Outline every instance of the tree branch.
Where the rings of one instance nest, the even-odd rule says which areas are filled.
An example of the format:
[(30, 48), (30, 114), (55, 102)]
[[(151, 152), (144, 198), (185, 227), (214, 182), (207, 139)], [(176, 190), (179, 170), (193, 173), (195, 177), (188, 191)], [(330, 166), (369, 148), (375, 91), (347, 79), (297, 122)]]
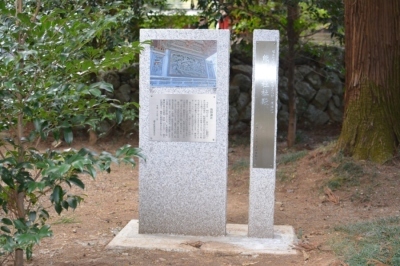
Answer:
[(35, 21), (37, 16), (40, 9), (41, 2), (39, 1), (41, 0), (37, 0), (36, 3), (36, 8), (34, 13), (31, 18), (31, 22), (34, 22)]
[(310, 33), (310, 34), (305, 35), (303, 36), (299, 36), (302, 38), (307, 38), (316, 34), (324, 30), (325, 30), (325, 28), (321, 28), (321, 29), (315, 31)]

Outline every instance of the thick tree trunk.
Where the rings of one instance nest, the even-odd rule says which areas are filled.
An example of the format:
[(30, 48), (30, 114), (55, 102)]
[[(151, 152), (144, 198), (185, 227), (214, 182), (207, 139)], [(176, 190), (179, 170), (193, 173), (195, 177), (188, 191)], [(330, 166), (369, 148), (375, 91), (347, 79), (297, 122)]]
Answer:
[(345, 111), (342, 129), (337, 148), (346, 154), (357, 159), (367, 159), (382, 163), (392, 158), (398, 146), (400, 138), (400, 0), (386, 0), (382, 1), (370, 0), (345, 0), (346, 72)]
[(298, 44), (299, 36), (295, 28), (295, 22), (299, 17), (299, 7), (297, 1), (292, 1), (295, 3), (289, 3), (287, 6), (287, 26), (288, 48), (287, 62), (288, 76), (288, 86), (289, 108), (289, 120), (288, 125), (287, 146), (291, 147), (295, 144), (296, 134), (297, 119), (296, 102), (296, 94), (294, 86), (294, 80), (295, 58), (296, 54), (295, 47)]

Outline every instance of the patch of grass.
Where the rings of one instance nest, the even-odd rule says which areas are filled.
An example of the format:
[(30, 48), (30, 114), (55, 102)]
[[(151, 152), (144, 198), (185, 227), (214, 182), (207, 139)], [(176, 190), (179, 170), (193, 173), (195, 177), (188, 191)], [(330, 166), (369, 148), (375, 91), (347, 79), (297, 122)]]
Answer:
[(387, 218), (347, 225), (336, 226), (334, 230), (340, 233), (337, 238), (333, 239), (331, 244), (336, 255), (343, 257), (348, 264), (352, 266), (365, 265), (400, 265), (400, 217), (389, 217)]
[(296, 234), (296, 235), (298, 239), (302, 239), (303, 235), (303, 233), (304, 233), (302, 228), (299, 228)]
[(250, 164), (248, 160), (242, 159), (240, 159), (240, 160), (234, 163), (231, 168), (234, 171), (242, 171), (248, 169), (249, 169), (249, 164)]
[(81, 222), (74, 217), (69, 217), (65, 216), (58, 219), (58, 220), (52, 223), (53, 225), (64, 224), (80, 223)]
[[(336, 190), (345, 185), (352, 186), (356, 186), (360, 185), (360, 179), (365, 173), (364, 168), (350, 158), (342, 157), (339, 164), (333, 171), (334, 177), (327, 181), (326, 185), (332, 190)], [(336, 156), (333, 160), (338, 160)]]
[(276, 176), (277, 180), (281, 181), (282, 182), (287, 182), (293, 180), (295, 177), (295, 169), (292, 167), (287, 167), (283, 168), (278, 168), (276, 172)]
[(340, 175), (357, 177), (361, 177), (364, 173), (363, 167), (351, 160), (347, 160), (340, 163), (340, 165), (335, 169), (335, 173), (339, 174)]
[[(337, 141), (335, 140), (333, 141), (328, 141), (321, 143), (323, 144), (318, 145), (316, 149), (315, 148), (315, 153), (322, 157), (327, 156), (325, 155), (330, 155), (335, 153), (335, 149)], [(336, 154), (335, 157), (337, 156)]]
[(280, 164), (286, 164), (295, 162), (302, 158), (309, 153), (307, 152), (309, 151), (303, 150), (301, 151), (300, 151), (284, 154), (281, 156), (278, 162)]
[(345, 182), (345, 180), (341, 178), (333, 177), (333, 178), (327, 181), (326, 186), (330, 188), (330, 189), (334, 191), (335, 190), (339, 189)]
[(370, 184), (370, 186), (366, 186), (362, 191), (358, 190), (354, 193), (351, 195), (350, 199), (353, 203), (353, 201), (357, 201), (362, 203), (364, 202), (368, 202), (372, 199), (371, 198), (372, 193), (373, 195), (374, 189)]

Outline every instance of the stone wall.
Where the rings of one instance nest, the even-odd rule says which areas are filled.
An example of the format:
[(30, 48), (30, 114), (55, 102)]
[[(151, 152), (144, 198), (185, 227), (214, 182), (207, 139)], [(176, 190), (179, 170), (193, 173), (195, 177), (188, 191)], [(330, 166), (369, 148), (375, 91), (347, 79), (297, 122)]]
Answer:
[[(296, 62), (295, 75), (295, 88), (297, 95), (297, 113), (298, 123), (304, 127), (311, 128), (324, 125), (331, 123), (341, 123), (343, 114), (344, 76), (338, 71), (328, 68), (324, 62), (323, 55), (319, 58), (311, 58), (309, 55), (299, 56), (299, 58)], [(242, 134), (250, 131), (251, 112), (252, 66), (248, 59), (240, 56), (232, 55), (230, 61), (231, 66), (230, 75), (229, 100), (230, 105), (229, 112), (229, 116), (230, 134)], [(138, 101), (139, 96), (138, 79), (138, 65), (134, 65), (123, 70), (104, 73), (100, 79), (111, 83), (114, 87), (114, 93), (108, 95), (112, 98), (118, 99), (123, 103), (129, 101)], [(278, 128), (282, 129), (286, 129), (288, 124), (288, 102), (286, 68), (281, 60), (279, 69), (278, 116)], [(136, 122), (128, 121), (121, 124), (120, 129), (125, 133), (130, 133), (136, 130), (137, 126)], [(343, 65), (343, 51), (337, 48), (328, 48), (336, 50), (337, 61)], [(110, 124), (104, 123), (99, 127), (100, 133), (109, 131)]]
[[(311, 128), (324, 125), (331, 123), (341, 123), (343, 114), (344, 75), (337, 70), (329, 69), (324, 62), (323, 56), (317, 59), (308, 55), (302, 55), (296, 60), (295, 75), (295, 89), (297, 96), (297, 123), (306, 128)], [(230, 111), (229, 116), (230, 132), (231, 134), (246, 132), (250, 131), (251, 111), (252, 68), (251, 63), (247, 63), (234, 56), (231, 59), (231, 63), (230, 102)], [(278, 100), (278, 128), (282, 129), (286, 129), (288, 125), (288, 81), (284, 64), (281, 59), (279, 71)], [(342, 50), (338, 48), (324, 48), (332, 50), (327, 54), (336, 56), (335, 62), (343, 67), (344, 54)]]

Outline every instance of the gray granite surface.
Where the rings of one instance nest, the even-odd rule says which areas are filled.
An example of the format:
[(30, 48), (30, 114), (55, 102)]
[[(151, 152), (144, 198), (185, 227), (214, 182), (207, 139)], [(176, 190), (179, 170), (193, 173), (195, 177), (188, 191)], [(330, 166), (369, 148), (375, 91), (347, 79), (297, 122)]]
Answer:
[[(145, 49), (140, 56), (140, 114), (139, 119), (140, 130), (139, 145), (147, 159), (140, 161), (139, 172), (139, 234), (154, 234), (158, 233), (169, 234), (216, 236), (226, 234), (226, 216), (227, 182), (228, 121), (229, 105), (228, 101), (229, 73), (229, 30), (161, 30), (141, 29), (140, 36), (140, 41), (157, 40), (217, 40), (217, 51), (216, 88), (198, 87), (194, 88), (176, 87), (150, 87), (150, 45), (146, 44)], [(153, 94), (216, 94), (216, 142), (185, 142), (163, 141), (151, 141), (149, 137), (150, 124), (149, 113), (152, 106), (149, 106), (149, 97)]]

